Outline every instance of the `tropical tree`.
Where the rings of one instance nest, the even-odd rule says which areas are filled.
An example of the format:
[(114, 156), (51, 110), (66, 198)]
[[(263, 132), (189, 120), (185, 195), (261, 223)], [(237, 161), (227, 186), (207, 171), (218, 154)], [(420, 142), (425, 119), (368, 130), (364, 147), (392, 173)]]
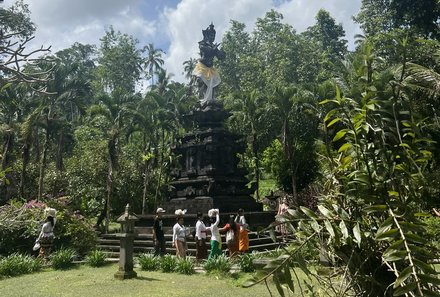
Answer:
[(118, 167), (118, 153), (120, 136), (125, 129), (125, 125), (131, 122), (130, 118), (135, 109), (136, 102), (135, 88), (137, 81), (140, 79), (142, 59), (139, 51), (136, 47), (137, 41), (132, 37), (110, 29), (101, 40), (100, 53), (98, 60), (99, 66), (96, 68), (95, 93), (97, 103), (93, 105), (89, 108), (90, 115), (101, 115), (105, 120), (105, 124), (102, 128), (106, 131), (107, 136), (108, 162), (107, 187), (107, 196), (97, 223), (98, 227), (105, 217), (105, 228), (107, 232), (111, 210), (111, 205), (114, 195), (114, 182)]
[(432, 0), (417, 1), (403, 0), (382, 1), (378, 0), (363, 0), (360, 11), (353, 19), (358, 22), (365, 33), (368, 37), (372, 37), (381, 33), (388, 33), (395, 29), (409, 29), (413, 30), (419, 35), (425, 37), (436, 38), (440, 33), (438, 26), (438, 16), (440, 12), (440, 5), (438, 1)]
[(193, 75), (194, 74), (192, 74), (195, 67), (197, 63), (197, 59), (193, 58), (190, 58), (190, 59), (183, 62), (184, 70), (183, 74), (184, 74), (186, 79), (190, 81)]
[(159, 71), (164, 63), (164, 60), (162, 59), (162, 55), (164, 52), (160, 49), (155, 48), (153, 44), (151, 43), (150, 43), (143, 48), (143, 52), (147, 52), (147, 56), (144, 60), (144, 65), (148, 72), (148, 75), (151, 79), (151, 85), (154, 85), (154, 74)]
[(284, 157), (287, 162), (289, 170), (288, 175), (290, 182), (286, 184), (285, 181), (279, 180), (280, 184), (288, 185), (293, 194), (294, 202), (298, 206), (298, 190), (303, 188), (312, 181), (317, 170), (315, 159), (315, 154), (314, 143), (318, 133), (318, 124), (319, 120), (316, 116), (316, 110), (314, 106), (314, 96), (308, 91), (298, 87), (294, 88), (290, 88), (278, 87), (270, 101), (269, 110), (272, 119), (277, 119), (280, 135), (280, 141), (282, 144)]
[(260, 201), (260, 194), (259, 190), (261, 175), (261, 154), (268, 141), (269, 136), (272, 126), (271, 121), (268, 121), (266, 110), (267, 99), (258, 94), (256, 91), (248, 92), (242, 91), (233, 95), (232, 98), (226, 98), (225, 102), (228, 109), (232, 110), (232, 116), (230, 119), (230, 126), (239, 133), (246, 136), (253, 162), (251, 164), (256, 186), (256, 199)]
[(304, 207), (293, 209), (279, 219), (279, 223), (287, 223), (286, 227), (296, 234), (296, 241), (288, 248), (285, 256), (270, 264), (270, 269), (280, 293), (284, 296), (283, 283), (285, 288), (303, 290), (301, 286), (295, 287), (289, 268), (292, 263), (310, 276), (314, 275), (306, 266), (303, 258), (297, 255), (306, 245), (320, 251), (320, 258), (326, 258), (334, 268), (334, 272), (340, 271), (341, 281), (336, 286), (332, 279), (315, 275), (321, 290), (336, 296), (439, 296), (439, 282), (438, 273), (430, 262), (436, 256), (428, 246), (426, 237), (427, 227), (422, 221), (424, 201), (425, 176), (432, 161), (433, 143), (429, 135), (429, 124), (416, 113), (414, 102), (414, 85), (410, 86), (407, 82), (424, 85), (422, 76), (416, 81), (404, 58), (399, 66), (380, 71), (366, 60), (374, 51), (368, 46), (361, 46), (354, 60), (363, 59), (363, 63), (352, 63), (354, 73), (348, 76), (353, 78), (350, 83), (345, 84), (342, 93), (337, 82), (332, 96), (320, 103), (331, 106), (324, 118), (327, 129), (334, 129), (332, 142), (335, 150), (330, 158), (332, 162), (321, 185), (319, 206), (316, 212)]

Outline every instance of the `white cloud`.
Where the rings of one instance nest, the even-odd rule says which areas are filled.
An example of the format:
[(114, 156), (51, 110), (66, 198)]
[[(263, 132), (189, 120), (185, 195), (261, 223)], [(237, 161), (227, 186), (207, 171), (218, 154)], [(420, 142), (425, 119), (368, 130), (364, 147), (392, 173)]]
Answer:
[(151, 38), (156, 31), (156, 23), (154, 20), (150, 21), (145, 19), (140, 8), (141, 0), (74, 0), (24, 0), (29, 4), (32, 20), (37, 24), (36, 38), (34, 42), (36, 46), (44, 45), (46, 46), (51, 45), (54, 52), (70, 46), (76, 41), (83, 43), (99, 44), (99, 39), (105, 34), (105, 30), (112, 26), (117, 30), (132, 35), (140, 40), (147, 38)]
[(224, 33), (228, 28), (231, 19), (237, 20), (251, 26), (257, 18), (261, 16), (272, 7), (272, 0), (262, 0), (258, 1), (250, 0), (225, 0), (221, 1), (213, 0), (182, 0), (175, 9), (166, 9), (164, 12), (164, 20), (168, 29), (167, 33), (170, 39), (170, 46), (165, 59), (166, 67), (170, 73), (174, 74), (173, 79), (180, 81), (184, 80), (182, 72), (183, 68), (182, 63), (191, 57), (198, 58), (198, 43), (202, 38), (202, 29), (204, 29), (213, 21), (217, 34), (216, 41), (220, 41)]
[(52, 45), (53, 52), (69, 47), (76, 41), (83, 43), (99, 44), (99, 39), (105, 34), (105, 30), (111, 25), (117, 30), (135, 36), (142, 46), (150, 42), (166, 51), (165, 66), (169, 72), (174, 74), (173, 80), (184, 81), (182, 63), (191, 57), (198, 58), (198, 43), (202, 38), (201, 30), (206, 28), (213, 21), (217, 31), (217, 43), (221, 40), (224, 33), (229, 28), (231, 19), (243, 22), (247, 27), (249, 31), (253, 29), (256, 19), (264, 16), (266, 12), (273, 8), (280, 12), (284, 15), (284, 22), (291, 24), (299, 33), (315, 23), (314, 17), (320, 8), (327, 9), (335, 19), (343, 24), (347, 38), (352, 46), (354, 34), (360, 33), (360, 29), (352, 22), (351, 17), (359, 11), (361, 0), (197, 0), (182, 0), (175, 6), (176, 0), (39, 0), (24, 0), (29, 4), (32, 19), (37, 25), (36, 37), (32, 44), (35, 47)]
[[(284, 15), (284, 21), (293, 26), (299, 33), (314, 24), (317, 12), (322, 8), (328, 10), (337, 23), (342, 23), (346, 32), (347, 39), (353, 44), (353, 36), (361, 31), (350, 18), (359, 11), (361, 0), (333, 0), (329, 1), (313, 0), (295, 0), (283, 1), (261, 0), (257, 1), (253, 0), (182, 0), (176, 8), (164, 10), (164, 23), (167, 27), (170, 41), (170, 46), (165, 60), (168, 71), (174, 74), (174, 79), (180, 81), (184, 80), (182, 72), (182, 63), (192, 57), (198, 57), (198, 43), (202, 38), (201, 30), (207, 27), (212, 21), (216, 27), (217, 34), (216, 41), (220, 41), (224, 33), (229, 27), (229, 21), (233, 19), (246, 24), (248, 31), (252, 29), (257, 18), (264, 16), (266, 12), (273, 8)], [(277, 7), (274, 3), (278, 3)]]
[(346, 39), (352, 42), (355, 35), (361, 32), (358, 26), (352, 20), (352, 16), (359, 12), (361, 4), (361, 0), (334, 0), (330, 1), (312, 0), (297, 0), (295, 1), (287, 1), (280, 5), (280, 6), (277, 10), (284, 15), (284, 20), (295, 28), (300, 33), (315, 23), (315, 16), (320, 9), (324, 9), (327, 10), (337, 23), (342, 23), (344, 29), (346, 33)]

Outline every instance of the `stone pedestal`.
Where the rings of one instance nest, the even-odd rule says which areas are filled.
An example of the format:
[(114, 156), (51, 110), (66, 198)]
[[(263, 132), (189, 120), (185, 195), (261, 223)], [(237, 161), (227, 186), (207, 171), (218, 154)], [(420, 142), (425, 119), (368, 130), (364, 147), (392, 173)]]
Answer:
[(237, 154), (245, 151), (245, 144), (241, 137), (228, 131), (224, 126), (225, 120), (229, 117), (229, 113), (224, 109), (221, 103), (215, 101), (195, 108), (187, 117), (194, 125), (194, 131), (188, 133), (179, 140), (179, 144), (174, 148), (174, 152), (181, 156), (177, 168), (172, 171), (173, 180), (170, 184), (171, 188), (170, 199), (165, 206), (167, 212), (172, 213), (176, 209), (187, 209), (189, 213), (201, 212), (205, 213), (212, 208), (219, 208), (221, 213), (228, 212), (236, 212), (240, 207), (247, 211), (262, 211), (262, 204), (255, 201), (251, 195), (256, 190), (247, 186), (249, 182), (245, 177), (246, 171), (238, 167), (239, 159)]
[(135, 234), (118, 234), (117, 237), (119, 237), (120, 241), (119, 270), (115, 273), (114, 277), (120, 280), (133, 278), (137, 277), (137, 273), (133, 269), (133, 245)]
[(121, 225), (121, 233), (115, 235), (120, 239), (119, 266), (119, 268), (114, 277), (121, 280), (133, 278), (137, 277), (137, 273), (133, 269), (133, 244), (135, 236), (134, 229), (135, 222), (139, 220), (137, 216), (133, 214), (130, 214), (130, 206), (127, 204), (125, 211), (117, 220)]

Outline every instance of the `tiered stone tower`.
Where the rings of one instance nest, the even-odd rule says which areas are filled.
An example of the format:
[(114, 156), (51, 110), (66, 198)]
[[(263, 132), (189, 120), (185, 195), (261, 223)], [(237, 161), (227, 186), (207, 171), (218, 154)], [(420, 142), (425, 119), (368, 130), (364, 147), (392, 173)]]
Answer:
[(239, 160), (236, 154), (244, 152), (245, 145), (241, 137), (226, 130), (224, 124), (229, 115), (221, 103), (216, 100), (203, 103), (192, 111), (188, 118), (194, 122), (195, 130), (180, 139), (179, 143), (174, 149), (177, 154), (181, 156), (179, 160), (179, 167), (173, 170), (174, 179), (170, 184), (172, 190), (170, 194), (170, 201), (166, 204), (167, 211), (172, 213), (176, 209), (187, 209), (189, 213), (195, 213), (199, 211), (205, 213), (212, 208), (219, 208), (222, 213), (229, 212), (235, 212), (240, 208), (250, 211), (262, 211), (262, 204), (255, 201), (251, 195), (255, 190), (247, 187), (248, 181), (245, 176), (246, 170), (237, 167)]

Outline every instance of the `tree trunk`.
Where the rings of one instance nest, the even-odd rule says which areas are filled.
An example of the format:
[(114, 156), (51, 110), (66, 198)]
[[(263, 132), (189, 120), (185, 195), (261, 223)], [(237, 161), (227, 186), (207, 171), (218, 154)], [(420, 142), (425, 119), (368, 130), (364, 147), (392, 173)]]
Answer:
[(258, 150), (256, 142), (256, 133), (252, 133), (252, 151), (253, 157), (255, 161), (255, 167), (254, 171), (256, 182), (256, 200), (259, 201), (260, 199), (259, 191), (260, 179), (260, 172), (259, 167), (260, 167), (259, 163), (260, 163), (258, 155)]
[(116, 135), (113, 135), (108, 144), (108, 164), (107, 187), (107, 198), (105, 206), (106, 208), (105, 231), (107, 234), (109, 230), (109, 222), (112, 204), (111, 204), (113, 196), (113, 188), (114, 172), (116, 168), (116, 162), (117, 164), (116, 157), (117, 159), (116, 146), (116, 142), (117, 140)]
[(259, 190), (260, 182), (260, 171), (259, 167), (260, 161), (258, 156), (256, 156), (255, 159), (255, 168), (256, 186), (256, 200), (259, 201), (260, 201), (260, 194)]
[(332, 156), (331, 151), (329, 140), (328, 129), (327, 130), (327, 125), (324, 121), (324, 130), (325, 134), (324, 136), (325, 140), (325, 144), (327, 156), (328, 160), (329, 158), (330, 168), (332, 172), (334, 168), (334, 161)]
[(112, 162), (113, 161), (109, 160), (109, 165), (107, 179), (107, 198), (104, 207), (106, 209), (105, 220), (105, 233), (108, 233), (109, 229), (109, 220), (111, 209), (111, 202), (113, 194), (113, 169)]
[(163, 128), (162, 131), (162, 144), (160, 156), (159, 169), (159, 175), (156, 188), (155, 194), (154, 207), (158, 206), (157, 205), (158, 196), (161, 183), (162, 174), (164, 161), (163, 162), (164, 149), (164, 145), (165, 139), (164, 141), (165, 135)]
[(21, 198), (24, 198), (25, 196), (24, 187), (25, 189), (26, 179), (26, 174), (27, 166), (29, 162), (30, 156), (29, 152), (30, 152), (29, 144), (27, 143), (25, 143), (22, 148), (22, 164), (20, 182), (20, 188), (19, 190)]
[[(3, 154), (1, 155), (2, 159), (1, 160), (1, 170), (6, 170), (10, 163), (11, 151), (13, 147), (14, 135), (12, 132), (8, 132), (5, 137), (5, 139), (3, 147)], [(8, 183), (2, 183), (0, 194), (2, 196), (2, 200), (7, 201), (9, 200), (9, 187)], [(7, 180), (8, 176), (6, 176)]]
[[(143, 187), (142, 206), (142, 214), (146, 214), (147, 195), (149, 180), (150, 180), (149, 171), (150, 167), (149, 166), (149, 160), (145, 160), (144, 163), (144, 176)], [(150, 149), (151, 148), (146, 149), (145, 136), (144, 137), (144, 152), (148, 153)]]
[(62, 172), (64, 171), (63, 154), (64, 138), (64, 134), (61, 130), (58, 140), (57, 152), (56, 159), (56, 167), (57, 171)]
[(13, 145), (14, 136), (12, 132), (8, 132), (6, 136), (5, 137), (5, 141), (4, 141), (2, 158), (1, 167), (2, 170), (5, 170), (8, 166), (10, 162), (10, 153), (12, 149)]
[(36, 201), (40, 201), (42, 199), (43, 189), (43, 183), (45, 170), (46, 164), (47, 154), (49, 142), (49, 132), (47, 128), (46, 130), (44, 143), (43, 145), (43, 149), (41, 157), (40, 164), (38, 188), (38, 200)]
[(299, 206), (298, 200), (297, 187), (297, 172), (298, 166), (293, 160), (293, 156), (291, 160), (290, 160), (292, 175), (291, 179), (292, 187), (293, 202), (295, 206)]
[(147, 159), (144, 164), (144, 176), (143, 187), (142, 206), (142, 213), (143, 215), (146, 214), (147, 204), (147, 195), (149, 180), (149, 168), (148, 164), (149, 162)]

